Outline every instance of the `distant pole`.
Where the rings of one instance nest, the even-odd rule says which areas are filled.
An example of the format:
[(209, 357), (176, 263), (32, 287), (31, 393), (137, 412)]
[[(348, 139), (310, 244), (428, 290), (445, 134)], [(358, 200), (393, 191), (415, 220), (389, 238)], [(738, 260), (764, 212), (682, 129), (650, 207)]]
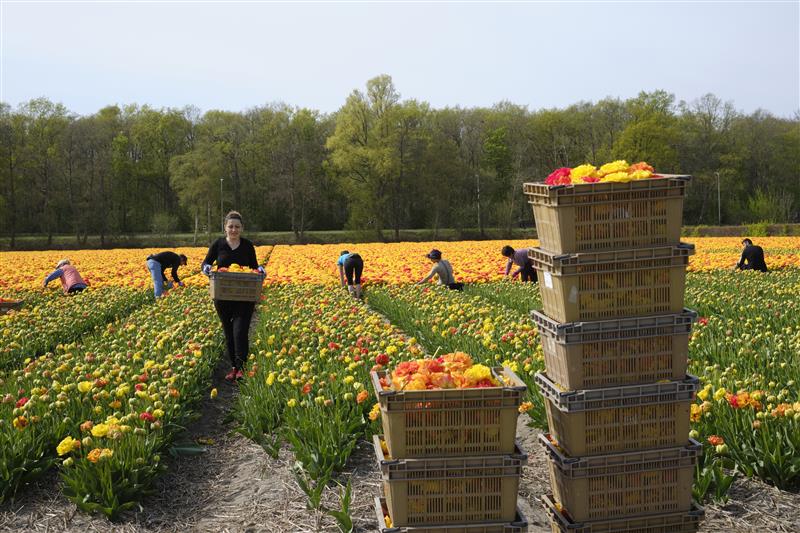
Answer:
[(719, 172), (715, 172), (716, 180), (717, 178), (718, 206), (718, 225), (721, 225), (721, 204), (720, 181), (720, 174)]
[(225, 228), (223, 205), (223, 184), (224, 178), (220, 178), (220, 209), (222, 224), (222, 231), (224, 234)]

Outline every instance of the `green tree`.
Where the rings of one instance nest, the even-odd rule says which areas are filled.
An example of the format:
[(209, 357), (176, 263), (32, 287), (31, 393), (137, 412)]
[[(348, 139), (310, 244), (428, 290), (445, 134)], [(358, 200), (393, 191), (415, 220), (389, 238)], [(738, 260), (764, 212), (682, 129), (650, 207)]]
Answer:
[(337, 114), (335, 132), (328, 139), (326, 144), (330, 152), (331, 166), (346, 194), (350, 205), (349, 226), (355, 229), (372, 229), (382, 240), (382, 230), (386, 227), (390, 201), (390, 183), (397, 168), (392, 140), (393, 127), (392, 120), (399, 97), (390, 76), (382, 75), (368, 81), (366, 93), (354, 90)]

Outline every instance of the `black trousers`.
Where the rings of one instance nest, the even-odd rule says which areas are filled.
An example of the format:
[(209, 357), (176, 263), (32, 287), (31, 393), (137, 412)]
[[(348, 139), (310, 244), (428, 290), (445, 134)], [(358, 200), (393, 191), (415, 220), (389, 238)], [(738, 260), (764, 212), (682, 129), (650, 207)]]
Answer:
[(348, 285), (361, 284), (361, 277), (364, 265), (363, 260), (358, 254), (351, 254), (344, 262), (343, 266)]
[(532, 263), (528, 262), (523, 268), (520, 273), (521, 281), (526, 282), (537, 282), (538, 278), (535, 270), (533, 267)]
[(249, 352), (249, 329), (256, 302), (214, 300), (214, 305), (223, 327), (228, 355), (234, 368), (241, 370), (247, 359)]

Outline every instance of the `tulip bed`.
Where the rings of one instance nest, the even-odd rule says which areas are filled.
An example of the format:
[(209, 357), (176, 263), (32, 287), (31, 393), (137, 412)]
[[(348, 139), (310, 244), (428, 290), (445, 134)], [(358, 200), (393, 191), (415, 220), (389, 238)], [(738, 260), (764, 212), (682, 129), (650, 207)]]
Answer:
[[(368, 293), (368, 303), (406, 331), (418, 337), (422, 345), (431, 353), (442, 353), (462, 351), (471, 355), (475, 360), (488, 366), (506, 366), (515, 371), (528, 387), (528, 393), (533, 406), (528, 412), (534, 424), (540, 427), (547, 427), (543, 401), (533, 378), (536, 372), (543, 369), (543, 352), (534, 326), (528, 318), (513, 309), (493, 302), (478, 295), (465, 294), (436, 285), (422, 286), (386, 286), (372, 288)], [(516, 291), (509, 283), (499, 282), (491, 284), (497, 288), (509, 287), (509, 292)]]
[[(485, 365), (509, 365), (529, 386), (528, 414), (533, 425), (545, 426), (543, 403), (532, 377), (543, 365), (541, 346), (528, 312), (542, 306), (537, 285), (500, 281), (504, 269), (499, 240), (479, 243), (419, 243), (258, 248), (258, 257), (270, 257), (258, 325), (251, 339), (251, 357), (231, 413), (239, 430), (274, 455), (286, 445), (297, 460), (297, 479), (316, 510), (328, 480), (344, 467), (358, 440), (378, 430), (368, 370), (434, 354), (463, 350)], [(221, 331), (206, 289), (208, 281), (192, 267), (182, 272), (186, 285), (153, 304), (142, 250), (71, 252), (73, 263), (93, 277), (90, 290), (68, 298), (56, 291), (33, 290), (63, 252), (24, 252), (33, 271), (6, 276), (0, 297), (26, 299), (26, 307), (0, 319), (0, 502), (11, 497), (25, 484), (52, 468), (59, 468), (65, 494), (84, 510), (114, 517), (139, 502), (163, 467), (159, 458), (192, 415), (192, 406), (210, 387), (210, 374), (221, 353)], [(689, 239), (698, 245), (687, 276), (686, 305), (701, 315), (690, 340), (690, 369), (704, 384), (692, 411), (693, 435), (704, 443), (705, 453), (697, 471), (696, 497), (723, 499), (737, 475), (758, 477), (781, 488), (795, 490), (800, 484), (800, 297), (800, 238), (761, 238), (769, 265), (781, 268), (768, 274), (727, 271), (739, 256), (739, 238)], [(365, 257), (365, 302), (353, 300), (338, 284), (335, 258), (344, 247)], [(457, 279), (468, 283), (462, 293), (433, 285), (410, 285), (427, 274), (431, 264), (421, 256), (435, 246), (454, 264)], [(206, 249), (185, 249), (192, 265), (198, 265)]]
[(421, 356), (422, 351), (415, 338), (408, 338), (361, 302), (353, 299), (344, 291), (334, 291), (322, 286), (292, 285), (266, 288), (264, 296), (269, 305), (262, 305), (258, 335), (246, 380), (242, 383), (234, 412), (243, 433), (257, 441), (271, 454), (276, 456), (281, 440), (285, 440), (312, 480), (324, 480), (343, 468), (359, 437), (364, 436), (368, 426), (367, 418), (373, 404), (369, 372), (374, 366)]
[(187, 289), (139, 310), (74, 343), (59, 345), (55, 351), (29, 361), (25, 366), (7, 373), (0, 382), (0, 502), (11, 496), (23, 485), (55, 465), (61, 455), (60, 469), (65, 494), (83, 510), (101, 512), (112, 518), (137, 504), (161, 469), (159, 456), (191, 414), (191, 406), (206, 389), (221, 348), (221, 337), (207, 292), (199, 289)]
[(728, 272), (704, 273), (690, 276), (687, 291), (687, 303), (702, 315), (690, 341), (690, 372), (699, 375), (705, 383), (692, 410), (693, 427), (697, 437), (705, 443), (707, 461), (716, 460), (749, 476), (756, 476), (781, 488), (790, 489), (800, 486), (800, 338), (800, 270), (785, 270), (765, 275), (755, 272), (734, 273)]
[(0, 369), (9, 368), (18, 363), (22, 357), (32, 357), (53, 349), (59, 344), (70, 343), (92, 329), (103, 326), (111, 320), (125, 315), (143, 304), (153, 296), (143, 290), (134, 290), (121, 287), (107, 287), (98, 289), (91, 288), (73, 295), (65, 296), (60, 291), (38, 301), (28, 298), (25, 307), (17, 311), (0, 316), (0, 325), (3, 343), (0, 347)]

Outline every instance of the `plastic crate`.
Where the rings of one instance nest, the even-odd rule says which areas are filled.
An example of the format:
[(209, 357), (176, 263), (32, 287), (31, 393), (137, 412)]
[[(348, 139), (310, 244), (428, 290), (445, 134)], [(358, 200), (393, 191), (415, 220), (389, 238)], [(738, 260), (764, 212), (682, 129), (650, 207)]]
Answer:
[(586, 389), (681, 379), (686, 375), (689, 333), (698, 314), (685, 308), (682, 313), (621, 319), (586, 322), (559, 323), (538, 311), (532, 311), (531, 316), (538, 329), (543, 349), (547, 375), (555, 383), (568, 390)]
[(577, 522), (572, 520), (557, 509), (556, 504), (551, 495), (544, 495), (541, 499), (546, 513), (550, 519), (552, 533), (694, 533), (698, 530), (704, 514), (704, 509), (694, 502), (689, 512), (672, 512), (649, 516), (641, 516), (585, 522)]
[(587, 457), (568, 457), (549, 439), (549, 435), (540, 435), (539, 439), (548, 454), (551, 485), (556, 501), (562, 505), (572, 519), (580, 522), (670, 512), (687, 512), (691, 509), (693, 476), (697, 459), (703, 447), (693, 440), (681, 447), (665, 448), (647, 451), (635, 451)]
[(555, 253), (571, 253), (676, 244), (680, 241), (683, 201), (690, 176), (665, 175), (660, 178), (618, 183), (600, 183), (558, 186), (551, 186), (541, 183), (524, 183), (523, 190), (532, 206), (538, 237), (542, 248)]
[(375, 435), (372, 440), (381, 474), (388, 509), (394, 525), (399, 526), (449, 525), (467, 522), (510, 522), (515, 519), (517, 496), (522, 468), (527, 462), (527, 457), (517, 443), (513, 454), (497, 455), (409, 459), (386, 459), (381, 444), (382, 436)]
[(545, 314), (559, 322), (587, 321), (681, 312), (683, 308), (685, 279), (689, 256), (694, 255), (694, 245), (682, 243), (676, 246), (655, 247), (604, 252), (559, 255), (536, 248), (529, 249), (529, 256), (537, 273)]
[(521, 511), (517, 508), (515, 520), (508, 522), (489, 522), (470, 524), (466, 523), (450, 525), (430, 526), (398, 526), (386, 527), (385, 518), (388, 514), (385, 499), (376, 497), (374, 501), (379, 533), (528, 533), (528, 523)]
[(518, 409), (526, 395), (527, 387), (510, 369), (497, 367), (492, 370), (496, 378), (507, 385), (485, 388), (414, 390), (408, 391), (384, 390), (379, 379), (385, 376), (385, 372), (371, 372), (372, 383), (381, 409), (381, 418), (384, 436), (392, 458), (399, 459), (435, 456), (509, 454), (514, 452)]
[(18, 310), (24, 305), (24, 301), (20, 300), (4, 300), (0, 302), (0, 315), (5, 314), (12, 310)]
[(543, 373), (537, 373), (535, 379), (544, 397), (550, 431), (562, 449), (572, 457), (676, 446), (684, 444), (689, 433), (690, 405), (694, 399), (700, 380), (688, 374), (684, 380), (650, 384), (615, 387), (564, 392)]
[(216, 271), (209, 274), (210, 282), (209, 289), (211, 298), (216, 300), (233, 301), (245, 301), (258, 302), (261, 295), (264, 276), (260, 274), (256, 274), (232, 272), (220, 272)]

